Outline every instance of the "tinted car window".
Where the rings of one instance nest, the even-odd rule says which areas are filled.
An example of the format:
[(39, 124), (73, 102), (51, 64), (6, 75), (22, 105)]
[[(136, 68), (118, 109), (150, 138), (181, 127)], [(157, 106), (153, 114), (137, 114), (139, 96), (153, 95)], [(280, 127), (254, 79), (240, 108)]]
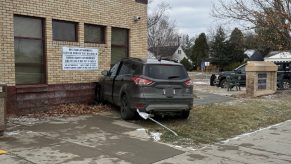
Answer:
[(169, 80), (173, 79), (174, 80), (179, 80), (187, 78), (188, 76), (183, 66), (177, 65), (165, 65), (149, 64), (151, 65), (146, 65), (145, 71), (145, 75), (152, 78), (165, 80)]
[(133, 63), (131, 67), (132, 67), (132, 74), (135, 75), (141, 75), (143, 71), (143, 65), (138, 63)]
[(119, 75), (126, 75), (131, 74), (131, 70), (130, 65), (129, 63), (123, 63), (119, 72)]
[(283, 71), (284, 69), (283, 68), (283, 64), (281, 63), (276, 63), (278, 66), (278, 71)]
[(110, 76), (116, 76), (118, 70), (119, 64), (118, 62), (117, 64), (116, 64), (111, 68), (110, 72)]
[(284, 66), (284, 70), (286, 71), (290, 71), (290, 64), (286, 63)]

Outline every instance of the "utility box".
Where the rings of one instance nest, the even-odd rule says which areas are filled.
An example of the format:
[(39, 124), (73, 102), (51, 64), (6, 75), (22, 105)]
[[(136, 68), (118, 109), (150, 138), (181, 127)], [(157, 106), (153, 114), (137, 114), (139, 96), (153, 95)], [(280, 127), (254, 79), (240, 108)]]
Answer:
[(255, 61), (251, 61), (253, 62), (248, 62), (246, 68), (246, 92), (248, 96), (255, 97), (273, 94), (277, 91), (277, 74), (278, 66), (275, 64), (271, 62)]
[(4, 132), (5, 128), (5, 118), (6, 108), (5, 110), (6, 104), (6, 93), (7, 95), (6, 88), (7, 88), (6, 85), (0, 85), (0, 136), (2, 136)]

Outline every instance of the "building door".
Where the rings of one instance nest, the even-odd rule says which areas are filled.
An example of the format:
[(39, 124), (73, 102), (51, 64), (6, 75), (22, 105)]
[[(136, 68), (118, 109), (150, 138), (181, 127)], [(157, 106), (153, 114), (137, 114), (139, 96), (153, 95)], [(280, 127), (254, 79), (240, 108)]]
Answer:
[(118, 28), (112, 28), (112, 34), (111, 51), (111, 66), (117, 63), (120, 59), (128, 57), (129, 51), (129, 31), (128, 29)]
[(43, 25), (43, 19), (32, 17), (14, 16), (14, 38), (15, 60), (15, 77), (16, 85), (44, 84), (46, 81), (44, 49)]

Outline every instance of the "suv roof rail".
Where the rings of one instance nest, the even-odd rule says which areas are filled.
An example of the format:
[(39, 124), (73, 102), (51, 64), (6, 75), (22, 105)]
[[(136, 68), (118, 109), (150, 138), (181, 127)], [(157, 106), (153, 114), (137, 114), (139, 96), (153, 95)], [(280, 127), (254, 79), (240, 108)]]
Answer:
[(170, 61), (177, 63), (179, 62), (176, 60), (170, 59), (166, 57), (161, 57), (157, 60), (160, 62), (161, 60)]
[(129, 60), (130, 58), (130, 60), (143, 61), (142, 59), (133, 57), (127, 57), (122, 60)]

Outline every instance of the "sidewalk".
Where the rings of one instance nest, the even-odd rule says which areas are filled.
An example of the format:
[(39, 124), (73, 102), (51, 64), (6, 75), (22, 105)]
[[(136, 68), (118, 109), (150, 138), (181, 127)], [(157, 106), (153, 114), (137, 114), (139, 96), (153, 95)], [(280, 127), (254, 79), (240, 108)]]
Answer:
[(270, 127), (254, 133), (243, 135), (233, 139), (228, 140), (224, 143), (215, 144), (196, 151), (189, 151), (183, 154), (161, 161), (155, 164), (194, 164), (194, 163), (201, 164), (215, 164), (220, 163), (227, 164), (231, 164), (235, 163), (240, 164), (281, 164), (291, 164), (291, 121), (287, 121), (279, 125)]
[(6, 132), (4, 137), (0, 137), (0, 149), (8, 150), (8, 154), (0, 156), (1, 164), (36, 164), (77, 163), (135, 163), (152, 163), (178, 155), (184, 152), (156, 142), (151, 141), (145, 131), (140, 129), (137, 125), (130, 123), (121, 120), (119, 116), (115, 116), (111, 114), (107, 115), (99, 115), (83, 116), (68, 118), (52, 118), (44, 120), (31, 119), (27, 118), (17, 119), (12, 119)]

